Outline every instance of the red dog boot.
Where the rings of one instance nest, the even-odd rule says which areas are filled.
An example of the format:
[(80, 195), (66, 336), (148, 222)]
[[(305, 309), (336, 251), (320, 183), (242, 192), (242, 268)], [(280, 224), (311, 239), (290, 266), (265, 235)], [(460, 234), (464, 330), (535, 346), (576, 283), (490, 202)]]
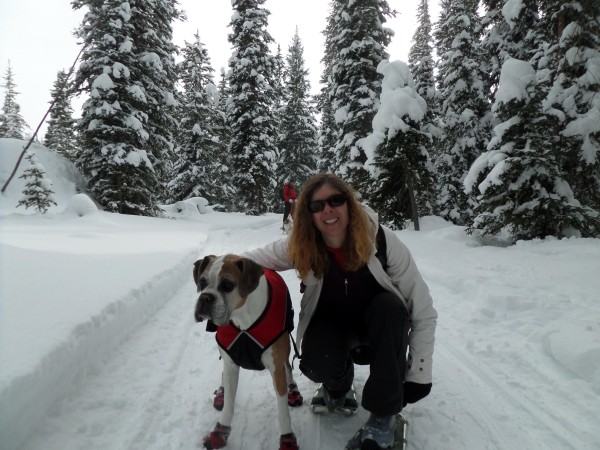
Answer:
[(214, 393), (215, 396), (213, 400), (213, 405), (216, 410), (221, 411), (222, 411), (224, 404), (224, 390), (223, 386), (220, 386)]
[(280, 445), (279, 450), (299, 450), (297, 443), (296, 437), (293, 432), (288, 434), (282, 435), (281, 434), (280, 441)]
[(217, 423), (213, 431), (209, 435), (204, 437), (204, 448), (208, 450), (213, 450), (222, 448), (226, 446), (228, 437), (230, 436), (231, 427), (224, 426), (217, 422)]
[(288, 386), (288, 405), (291, 407), (301, 406), (303, 403), (303, 398), (298, 389), (297, 385), (293, 383)]

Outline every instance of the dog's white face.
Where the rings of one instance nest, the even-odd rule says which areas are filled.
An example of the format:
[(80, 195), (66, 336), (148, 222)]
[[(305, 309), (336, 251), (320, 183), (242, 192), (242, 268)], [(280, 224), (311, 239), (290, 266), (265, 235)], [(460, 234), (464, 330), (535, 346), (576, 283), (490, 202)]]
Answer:
[(218, 257), (212, 255), (204, 257), (202, 261), (196, 261), (193, 273), (199, 296), (196, 306), (195, 315), (196, 320), (211, 319), (216, 325), (221, 326), (228, 324), (234, 311), (244, 305), (247, 295), (255, 290), (263, 273), (263, 268), (248, 258), (243, 258), (237, 255), (229, 254)]

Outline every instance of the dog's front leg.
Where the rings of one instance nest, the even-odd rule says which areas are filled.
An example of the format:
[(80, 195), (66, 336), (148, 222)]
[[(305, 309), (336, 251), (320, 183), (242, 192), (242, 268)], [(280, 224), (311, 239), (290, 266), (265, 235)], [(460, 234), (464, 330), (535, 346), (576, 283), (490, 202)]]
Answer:
[(219, 422), (223, 425), (230, 427), (233, 419), (235, 402), (238, 384), (240, 368), (233, 361), (226, 352), (221, 350), (222, 359), (224, 364), (223, 376), (224, 398), (224, 405)]
[(224, 404), (220, 418), (212, 432), (204, 438), (204, 448), (208, 450), (220, 449), (226, 446), (231, 430), (231, 425), (234, 412), (234, 406), (239, 376), (239, 368), (224, 351), (221, 350), (221, 355), (224, 363), (222, 380), (224, 391)]

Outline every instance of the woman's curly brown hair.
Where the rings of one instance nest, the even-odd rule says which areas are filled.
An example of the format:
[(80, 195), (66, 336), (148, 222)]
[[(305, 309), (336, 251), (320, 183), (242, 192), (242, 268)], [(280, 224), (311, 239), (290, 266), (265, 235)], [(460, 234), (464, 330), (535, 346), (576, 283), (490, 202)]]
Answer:
[(360, 204), (353, 189), (344, 181), (336, 175), (327, 173), (320, 173), (313, 176), (303, 185), (301, 193), (297, 200), (293, 218), (294, 224), (289, 240), (288, 255), (301, 278), (305, 278), (312, 269), (317, 278), (321, 278), (327, 270), (327, 258), (324, 241), (321, 234), (313, 224), (312, 213), (307, 209), (315, 191), (326, 184), (343, 194), (347, 195), (347, 203), (349, 218), (348, 230), (342, 249), (344, 257), (345, 271), (356, 271), (367, 263), (372, 253), (374, 244), (374, 232), (370, 220)]

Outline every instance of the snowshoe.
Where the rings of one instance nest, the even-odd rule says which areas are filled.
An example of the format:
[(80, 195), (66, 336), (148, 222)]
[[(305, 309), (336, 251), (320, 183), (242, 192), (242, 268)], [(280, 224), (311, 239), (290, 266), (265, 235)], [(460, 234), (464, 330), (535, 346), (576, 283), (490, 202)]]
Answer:
[(330, 398), (326, 390), (321, 383), (311, 401), (311, 408), (314, 413), (320, 413), (335, 412), (347, 415), (352, 415), (356, 413), (358, 409), (358, 404), (354, 387), (349, 390), (345, 396), (336, 399)]
[(393, 445), (385, 448), (378, 445), (377, 442), (371, 439), (365, 439), (363, 442), (362, 435), (364, 426), (359, 429), (346, 445), (345, 450), (406, 450), (407, 442), (408, 420), (401, 414), (397, 414), (396, 419), (395, 439)]

